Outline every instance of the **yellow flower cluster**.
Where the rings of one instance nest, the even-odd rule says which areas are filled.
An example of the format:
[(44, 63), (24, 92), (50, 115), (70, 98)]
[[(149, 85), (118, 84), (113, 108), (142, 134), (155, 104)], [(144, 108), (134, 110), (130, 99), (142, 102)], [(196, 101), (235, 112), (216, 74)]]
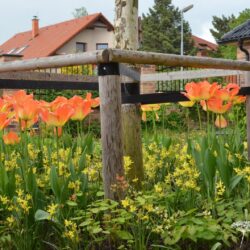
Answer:
[(200, 175), (200, 174), (195, 166), (194, 160), (191, 157), (187, 152), (187, 145), (185, 145), (179, 152), (181, 153), (177, 154), (176, 155), (175, 169), (174, 172), (169, 174), (166, 178), (166, 181), (169, 185), (169, 180), (173, 181), (179, 188), (185, 191), (186, 190), (191, 190), (198, 191), (201, 189), (198, 185), (198, 179)]
[(73, 242), (77, 243), (79, 240), (78, 232), (76, 223), (73, 222), (69, 220), (65, 220), (64, 222), (65, 230), (63, 234), (64, 237), (72, 241)]
[(94, 154), (93, 158), (91, 158), (91, 156), (87, 154), (86, 157), (86, 166), (84, 170), (83, 171), (84, 174), (88, 176), (89, 181), (95, 182), (96, 181), (100, 180), (101, 176), (102, 165), (101, 162), (100, 157), (99, 157)]
[(250, 184), (250, 166), (246, 166), (246, 167), (242, 169), (238, 168), (236, 168), (234, 169), (237, 175), (243, 176)]
[(53, 219), (51, 218), (55, 217), (56, 214), (59, 207), (59, 205), (57, 204), (51, 203), (53, 204), (48, 205), (47, 210), (47, 211), (49, 214), (50, 218), (48, 219)]
[(15, 192), (17, 192), (17, 199), (16, 199), (18, 207), (26, 214), (29, 214), (29, 210), (33, 207), (31, 206), (32, 200), (32, 196), (29, 194), (24, 194), (24, 191), (21, 189), (19, 189)]
[(13, 151), (8, 158), (5, 158), (4, 161), (5, 170), (8, 172), (15, 170), (17, 167), (17, 161), (19, 157), (20, 159), (20, 154), (18, 152), (14, 151)]

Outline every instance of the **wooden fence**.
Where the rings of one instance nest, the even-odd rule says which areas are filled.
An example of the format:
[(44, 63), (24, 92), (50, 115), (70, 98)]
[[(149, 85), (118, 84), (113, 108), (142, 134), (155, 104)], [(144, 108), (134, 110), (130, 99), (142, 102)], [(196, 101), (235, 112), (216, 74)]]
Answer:
[[(206, 68), (219, 70), (223, 69), (227, 73), (232, 73), (227, 70), (245, 71), (245, 84), (242, 89), (244, 93), (250, 95), (250, 62), (208, 58), (185, 56), (146, 52), (130, 51), (111, 49), (100, 51), (96, 51), (79, 54), (52, 57), (19, 61), (0, 63), (0, 73), (6, 73), (1, 75), (0, 88), (17, 88), (17, 82), (25, 82), (29, 81), (29, 87), (33, 87), (41, 81), (40, 87), (46, 88), (50, 88), (52, 84), (59, 84), (53, 87), (64, 89), (72, 88), (72, 85), (78, 83), (78, 89), (84, 89), (87, 84), (95, 83), (98, 80), (101, 103), (100, 107), (101, 111), (101, 131), (102, 141), (104, 184), (106, 197), (114, 198), (114, 194), (110, 187), (115, 183), (117, 176), (123, 175), (123, 151), (122, 142), (121, 109), (122, 96), (121, 93), (121, 83), (123, 83), (125, 91), (124, 101), (128, 103), (156, 103), (168, 101), (172, 98), (172, 101), (176, 101), (180, 97), (179, 93), (164, 93), (141, 95), (138, 92), (138, 82), (146, 78), (124, 64), (135, 64), (139, 65), (146, 64), (155, 65), (178, 66), (200, 68)], [(78, 65), (85, 64), (98, 64), (98, 79), (95, 76), (89, 78), (83, 77), (76, 78), (67, 76), (63, 79), (51, 74), (42, 76), (36, 72), (32, 73), (22, 72), (24, 71), (63, 67)], [(248, 139), (248, 145), (250, 145), (250, 99), (248, 95), (247, 102), (247, 117)], [(150, 81), (169, 78), (169, 75), (158, 75), (156, 76), (151, 76)], [(3, 85), (3, 82), (9, 80), (8, 86)], [(200, 71), (193, 74), (200, 74), (204, 74), (204, 71)], [(250, 147), (248, 147), (248, 152), (250, 157)], [(34, 78), (39, 80), (32, 83)], [(22, 84), (18, 88), (24, 88)], [(211, 74), (210, 70), (205, 72)], [(182, 76), (185, 72), (181, 72)]]

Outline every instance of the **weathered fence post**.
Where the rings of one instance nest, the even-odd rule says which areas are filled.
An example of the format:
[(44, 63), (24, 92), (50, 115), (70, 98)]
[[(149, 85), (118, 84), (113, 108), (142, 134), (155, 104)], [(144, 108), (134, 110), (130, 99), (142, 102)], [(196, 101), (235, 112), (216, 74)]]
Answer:
[[(247, 137), (248, 153), (248, 159), (250, 162), (250, 95), (247, 95), (246, 104), (246, 108), (247, 124)], [(245, 87), (250, 87), (250, 71), (248, 71), (245, 73), (244, 86)]]
[(103, 173), (105, 197), (111, 199), (119, 200), (119, 199), (123, 198), (124, 173), (123, 162), (123, 154), (122, 131), (121, 102), (121, 83), (118, 63), (108, 63), (104, 64), (99, 64), (98, 69), (99, 93), (101, 101), (100, 105), (101, 115), (101, 133), (102, 151)]
[[(140, 186), (144, 176), (143, 165), (142, 153), (141, 130), (141, 125), (140, 104), (123, 104), (122, 107), (123, 136), (124, 142), (124, 155), (130, 157), (133, 163), (129, 170), (128, 177), (130, 181), (137, 179), (137, 186)], [(138, 0), (115, 0), (116, 7), (116, 11), (114, 28), (115, 38), (115, 48), (126, 50), (138, 50), (138, 37), (139, 33), (138, 28)]]

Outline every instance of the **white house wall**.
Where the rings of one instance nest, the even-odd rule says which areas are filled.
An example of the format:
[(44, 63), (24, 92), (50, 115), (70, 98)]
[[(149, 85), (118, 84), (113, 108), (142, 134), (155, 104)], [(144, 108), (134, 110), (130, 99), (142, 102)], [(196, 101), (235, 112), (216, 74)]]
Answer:
[(60, 55), (61, 54), (71, 54), (76, 52), (76, 44), (77, 42), (86, 43), (87, 45), (87, 51), (91, 51), (96, 50), (96, 44), (99, 43), (108, 43), (109, 48), (113, 48), (113, 42), (114, 36), (113, 31), (109, 31), (105, 28), (96, 27), (93, 29), (88, 29), (84, 30), (74, 37), (57, 51), (56, 54)]

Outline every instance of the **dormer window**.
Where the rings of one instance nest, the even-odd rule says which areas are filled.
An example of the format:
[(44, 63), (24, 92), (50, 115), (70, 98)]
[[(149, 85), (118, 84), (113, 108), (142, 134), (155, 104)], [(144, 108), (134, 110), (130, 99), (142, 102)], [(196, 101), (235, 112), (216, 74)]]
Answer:
[(76, 42), (76, 53), (86, 52), (87, 46), (87, 44), (85, 43), (80, 42)]

